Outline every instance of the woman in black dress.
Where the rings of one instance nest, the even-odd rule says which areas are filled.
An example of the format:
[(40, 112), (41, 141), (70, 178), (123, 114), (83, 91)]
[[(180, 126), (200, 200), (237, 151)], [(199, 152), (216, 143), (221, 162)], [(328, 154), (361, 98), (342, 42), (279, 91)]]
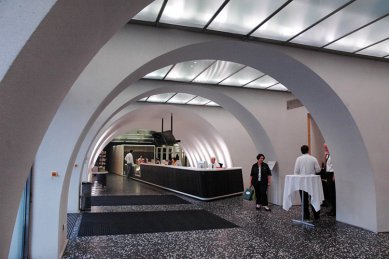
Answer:
[(250, 180), (251, 186), (254, 186), (256, 197), (256, 209), (260, 211), (262, 205), (266, 211), (270, 211), (270, 208), (268, 207), (267, 190), (271, 183), (271, 171), (267, 163), (264, 162), (265, 158), (264, 154), (257, 154), (257, 163), (253, 164), (250, 176)]

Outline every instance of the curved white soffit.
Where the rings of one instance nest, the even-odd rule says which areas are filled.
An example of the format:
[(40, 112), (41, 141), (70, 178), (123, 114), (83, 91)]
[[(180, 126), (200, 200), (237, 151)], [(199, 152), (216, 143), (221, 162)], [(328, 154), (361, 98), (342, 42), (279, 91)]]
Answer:
[[(211, 156), (215, 156), (228, 167), (232, 166), (231, 158), (226, 144), (216, 129), (208, 122), (196, 113), (185, 108), (172, 105), (167, 105), (149, 104), (142, 107), (134, 109), (116, 120), (101, 134), (94, 146), (91, 157), (93, 161), (101, 151), (114, 137), (123, 133), (131, 129), (142, 129), (142, 128), (160, 131), (160, 122), (163, 117), (166, 121), (173, 112), (175, 125), (180, 124), (180, 127), (173, 127), (175, 137), (181, 141), (180, 145), (184, 148), (188, 157), (194, 157), (208, 161)], [(191, 166), (195, 166), (195, 161), (191, 161)]]

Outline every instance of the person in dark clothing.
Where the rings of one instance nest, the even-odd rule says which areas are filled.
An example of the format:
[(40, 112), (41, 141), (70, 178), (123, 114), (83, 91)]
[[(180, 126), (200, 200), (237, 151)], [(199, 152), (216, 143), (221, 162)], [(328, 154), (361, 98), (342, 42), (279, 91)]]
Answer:
[(335, 183), (334, 168), (333, 168), (331, 156), (327, 144), (324, 144), (325, 154), (324, 158), (325, 164), (325, 172), (327, 181), (329, 202), (331, 206), (331, 208), (327, 215), (332, 216), (336, 216), (336, 192)]
[(268, 205), (267, 190), (271, 183), (271, 171), (267, 163), (264, 162), (265, 158), (264, 154), (258, 154), (256, 158), (257, 158), (257, 163), (253, 164), (250, 176), (250, 180), (251, 186), (254, 186), (256, 197), (256, 209), (260, 211), (262, 205), (266, 211), (270, 211), (270, 207), (269, 209)]

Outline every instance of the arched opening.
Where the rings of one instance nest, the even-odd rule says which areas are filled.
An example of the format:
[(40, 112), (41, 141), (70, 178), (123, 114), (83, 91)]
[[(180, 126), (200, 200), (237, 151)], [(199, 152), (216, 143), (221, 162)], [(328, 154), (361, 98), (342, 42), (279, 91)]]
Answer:
[[(193, 59), (205, 58), (226, 59), (235, 62), (243, 63), (267, 72), (276, 78), (289, 88), (293, 92), (294, 90), (301, 95), (303, 100), (306, 99), (308, 103), (314, 106), (312, 114), (318, 110), (318, 116), (314, 115), (320, 127), (319, 119), (321, 114), (328, 115), (332, 110), (323, 111), (316, 108), (317, 95), (323, 94), (333, 98), (333, 109), (339, 109), (337, 116), (345, 116), (344, 121), (353, 120), (342, 103), (326, 84), (316, 75), (302, 64), (279, 52), (270, 50), (266, 47), (243, 43), (231, 42), (211, 42), (192, 45), (178, 49), (167, 54), (162, 55), (138, 69), (132, 74), (125, 78), (104, 100), (97, 111), (89, 119), (88, 127), (89, 129), (101, 111), (102, 111), (107, 103), (134, 81), (143, 75), (174, 62)], [(346, 123), (342, 128), (340, 127), (335, 130), (342, 135), (347, 135), (349, 141), (351, 136), (353, 145), (361, 152), (358, 156), (363, 156), (365, 149), (361, 147), (362, 143), (359, 135), (354, 123)], [(360, 161), (366, 162), (364, 166), (365, 170), (369, 164), (365, 155)], [(84, 129), (79, 140), (80, 141), (88, 131)], [(285, 76), (287, 70), (293, 72), (294, 76), (289, 75)], [(254, 131), (259, 129), (251, 126), (249, 131)], [(352, 222), (356, 219), (354, 217), (350, 217)], [(345, 161), (349, 161), (352, 157), (348, 157)], [(369, 176), (363, 173), (364, 178)], [(330, 133), (335, 133), (333, 128)], [(268, 67), (270, 62), (273, 66)], [(71, 164), (75, 160), (70, 160)], [(356, 155), (354, 151), (353, 158)], [(347, 152), (341, 155), (347, 155)], [(371, 204), (366, 206), (375, 206)], [(307, 95), (309, 92), (312, 96)], [(217, 99), (217, 95), (216, 97), (211, 99)], [(358, 167), (358, 171), (362, 170)], [(325, 129), (323, 132), (326, 135)], [(326, 119), (333, 119), (328, 117)], [(334, 154), (336, 148), (334, 147)], [(338, 135), (335, 139), (339, 138)], [(256, 55), (251, 54), (256, 53)]]

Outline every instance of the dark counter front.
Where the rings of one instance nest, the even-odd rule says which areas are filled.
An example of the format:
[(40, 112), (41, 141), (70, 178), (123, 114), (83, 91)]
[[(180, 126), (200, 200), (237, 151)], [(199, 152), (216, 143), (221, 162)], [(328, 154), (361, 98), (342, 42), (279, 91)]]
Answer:
[(151, 184), (176, 192), (202, 200), (212, 200), (235, 195), (241, 195), (243, 192), (243, 181), (241, 168), (203, 169), (159, 165), (141, 164), (140, 167), (140, 174), (134, 171), (130, 178)]

